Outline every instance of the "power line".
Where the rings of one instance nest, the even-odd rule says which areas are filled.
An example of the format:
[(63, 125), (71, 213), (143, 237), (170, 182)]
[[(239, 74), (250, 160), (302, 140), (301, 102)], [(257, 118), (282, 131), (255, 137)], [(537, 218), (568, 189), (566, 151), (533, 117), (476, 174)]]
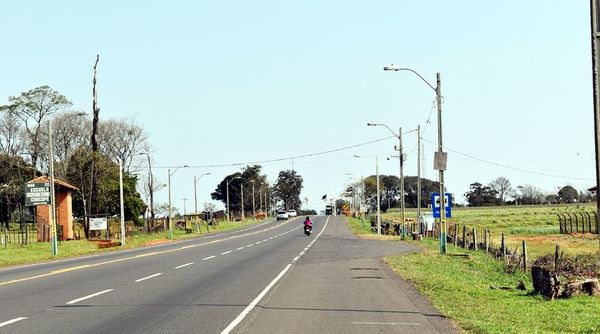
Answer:
[[(447, 150), (471, 159), (479, 161), (488, 164), (496, 166), (525, 173), (543, 176), (550, 177), (576, 180), (585, 181), (593, 181), (594, 179), (590, 178), (586, 178), (576, 177), (561, 175), (551, 174), (540, 172), (512, 166), (488, 160), (481, 158), (456, 150), (444, 146), (443, 148)], [(436, 144), (424, 138), (422, 140), (431, 144), (436, 145)]]
[[(207, 168), (230, 167), (241, 166), (257, 164), (262, 164), (285, 161), (310, 157), (328, 154), (338, 152), (355, 148), (372, 144), (383, 141), (388, 140), (392, 138), (397, 138), (394, 136), (388, 136), (383, 138), (357, 144), (334, 149), (312, 153), (301, 155), (280, 158), (267, 160), (256, 161), (240, 162), (219, 164), (197, 165), (188, 165), (187, 168)], [(156, 168), (175, 168), (180, 166), (157, 166)]]

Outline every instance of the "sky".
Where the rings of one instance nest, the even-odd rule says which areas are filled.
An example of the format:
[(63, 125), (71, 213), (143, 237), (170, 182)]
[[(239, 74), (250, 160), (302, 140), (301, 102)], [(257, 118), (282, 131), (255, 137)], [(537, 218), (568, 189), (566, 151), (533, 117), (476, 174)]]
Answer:
[[(437, 148), (437, 115), (434, 91), (411, 72), (383, 72), (382, 67), (392, 63), (415, 70), (435, 87), (436, 73), (441, 74), (443, 140), (448, 156), (446, 187), (461, 203), (472, 182), (488, 183), (499, 176), (506, 176), (514, 186), (529, 184), (551, 194), (566, 184), (583, 191), (595, 184), (595, 174), (589, 9), (587, 1), (510, 0), (499, 2), (468, 0), (372, 1), (145, 1), (11, 1), (0, 4), (0, 104), (8, 103), (7, 98), (41, 85), (48, 85), (72, 100), (74, 109), (91, 113), (92, 68), (97, 53), (100, 57), (97, 88), (101, 119), (134, 118), (149, 134), (156, 182), (167, 183), (167, 168), (189, 164), (172, 175), (173, 204), (182, 211), (186, 197), (187, 212), (193, 211), (193, 176), (211, 172), (198, 181), (198, 206), (210, 200), (210, 193), (225, 176), (239, 170), (243, 166), (203, 167), (295, 157), (361, 144), (392, 136), (384, 127), (366, 127), (367, 122), (383, 123), (396, 131), (402, 126), (404, 150), (407, 154), (404, 175), (417, 175), (416, 133), (410, 131), (421, 125), (424, 148), (422, 176), (437, 181), (437, 173), (433, 168), (433, 153)], [(378, 156), (380, 173), (398, 175), (398, 160), (385, 158), (393, 154), (396, 137), (332, 153), (261, 164), (271, 183), (282, 169), (294, 169), (305, 179), (301, 197), (309, 199), (306, 208), (323, 209), (322, 195), (337, 196), (349, 182), (374, 174)], [(167, 202), (167, 190), (157, 192), (156, 202)]]

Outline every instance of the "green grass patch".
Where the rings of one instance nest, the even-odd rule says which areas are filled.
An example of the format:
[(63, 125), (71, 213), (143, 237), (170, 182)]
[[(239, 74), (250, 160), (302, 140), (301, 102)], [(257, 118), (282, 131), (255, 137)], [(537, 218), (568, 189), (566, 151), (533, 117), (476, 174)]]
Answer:
[[(102, 249), (98, 249), (97, 243), (86, 240), (74, 240), (59, 242), (57, 256), (51, 255), (51, 244), (48, 242), (34, 242), (27, 245), (12, 244), (0, 245), (0, 267), (4, 266), (33, 263), (98, 253), (122, 250), (142, 247), (153, 242), (169, 242), (166, 232), (151, 234), (146, 234), (135, 232), (132, 236), (128, 236), (126, 240), (126, 245), (122, 247), (115, 247)], [(266, 220), (245, 220), (237, 222), (222, 221), (216, 226), (208, 226), (210, 233), (237, 230), (252, 225), (264, 222)], [(208, 233), (205, 225), (199, 225), (199, 231), (193, 228), (193, 233), (187, 235), (184, 230), (174, 229), (173, 239), (178, 240), (198, 237)]]
[(510, 229), (510, 234), (525, 235), (544, 235), (559, 234), (560, 230), (559, 226), (521, 226)]
[(359, 235), (372, 234), (370, 222), (367, 216), (364, 219), (351, 217), (347, 217), (348, 224), (351, 230), (355, 235)]
[[(420, 292), (429, 297), (435, 307), (445, 315), (454, 320), (468, 333), (600, 333), (600, 315), (596, 310), (600, 309), (600, 297), (579, 297), (566, 300), (548, 301), (539, 296), (529, 296), (528, 291), (492, 289), (489, 286), (514, 288), (521, 279), (531, 291), (532, 287), (530, 276), (521, 273), (513, 274), (505, 273), (503, 263), (492, 258), (481, 252), (470, 252), (468, 259), (439, 254), (438, 243), (432, 240), (416, 243), (424, 248), (422, 253), (385, 257), (386, 262), (402, 277), (412, 282)], [(450, 246), (449, 251), (455, 253), (464, 251)]]

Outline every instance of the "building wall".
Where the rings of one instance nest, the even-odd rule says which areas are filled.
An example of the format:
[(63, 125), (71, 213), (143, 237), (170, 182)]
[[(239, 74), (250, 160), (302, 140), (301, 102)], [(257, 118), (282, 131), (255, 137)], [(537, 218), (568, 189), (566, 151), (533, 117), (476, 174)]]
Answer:
[[(61, 225), (63, 233), (62, 240), (70, 240), (74, 238), (72, 208), (72, 196), (70, 191), (57, 191), (56, 196), (56, 217), (59, 225)], [(38, 240), (42, 241), (44, 232), (43, 231), (44, 226), (51, 224), (51, 205), (38, 205), (36, 208), (36, 220), (38, 228)]]

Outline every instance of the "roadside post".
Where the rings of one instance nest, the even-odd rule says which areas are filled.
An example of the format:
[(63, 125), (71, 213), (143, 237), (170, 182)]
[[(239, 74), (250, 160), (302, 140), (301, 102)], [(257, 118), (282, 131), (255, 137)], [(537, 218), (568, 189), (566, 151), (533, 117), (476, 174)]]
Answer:
[[(447, 238), (446, 233), (444, 233), (445, 218), (451, 218), (451, 194), (446, 192), (444, 198), (440, 198), (439, 192), (436, 192), (431, 194), (431, 201), (433, 217), (440, 219), (440, 253), (446, 253), (447, 249)], [(445, 208), (446, 209), (442, 210), (441, 209), (442, 202)]]

